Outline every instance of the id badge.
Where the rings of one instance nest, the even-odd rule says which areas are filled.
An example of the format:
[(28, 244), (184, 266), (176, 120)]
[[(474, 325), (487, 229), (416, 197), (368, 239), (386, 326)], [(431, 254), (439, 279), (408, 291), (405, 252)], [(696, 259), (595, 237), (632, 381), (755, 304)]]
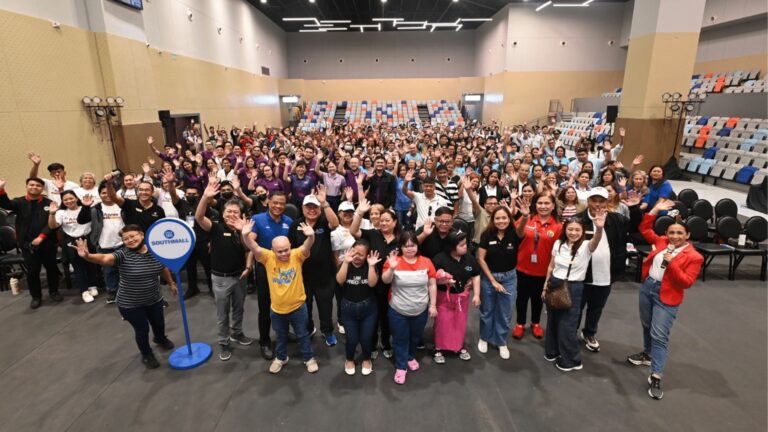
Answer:
[(531, 258), (531, 263), (536, 264), (537, 262), (537, 254), (533, 253), (535, 254), (532, 254), (530, 258)]

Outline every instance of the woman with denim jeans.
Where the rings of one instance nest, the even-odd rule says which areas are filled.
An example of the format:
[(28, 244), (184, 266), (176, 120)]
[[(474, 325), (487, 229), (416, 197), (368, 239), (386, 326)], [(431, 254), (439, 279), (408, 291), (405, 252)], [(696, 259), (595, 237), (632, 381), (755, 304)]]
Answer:
[[(481, 237), (477, 252), (477, 260), (482, 271), (481, 278), (480, 335), (477, 347), (479, 352), (486, 354), (489, 342), (498, 347), (501, 359), (509, 359), (510, 355), (506, 342), (509, 334), (516, 294), (517, 284), (517, 275), (516, 270), (518, 249), (521, 239), (517, 234), (512, 219), (513, 212), (506, 204), (495, 209), (491, 212), (489, 225)], [(518, 200), (518, 204), (525, 205), (522, 201)]]
[(365, 240), (357, 240), (344, 254), (342, 262), (336, 274), (336, 281), (341, 288), (342, 299), (339, 305), (344, 320), (346, 332), (346, 339), (345, 348), (346, 352), (345, 373), (350, 376), (355, 374), (354, 356), (358, 343), (362, 349), (362, 374), (368, 376), (373, 371), (371, 358), (373, 335), (376, 329), (377, 317), (377, 309), (375, 289), (378, 282), (376, 266), (380, 261), (379, 253), (375, 251), (369, 252), (370, 247)]
[(583, 285), (592, 254), (597, 248), (602, 238), (607, 212), (604, 208), (596, 211), (593, 221), (594, 225), (594, 236), (586, 243), (586, 228), (583, 220), (576, 218), (569, 219), (563, 223), (562, 231), (560, 237), (555, 243), (552, 250), (552, 258), (549, 265), (542, 295), (543, 300), (551, 285), (566, 281), (572, 303), (570, 309), (560, 310), (552, 309), (547, 304), (548, 316), (545, 338), (545, 360), (555, 363), (556, 367), (565, 372), (583, 369), (577, 334)]
[(645, 260), (642, 267), (643, 282), (639, 292), (639, 302), (640, 318), (643, 329), (643, 351), (627, 357), (627, 361), (636, 366), (651, 366), (651, 373), (648, 379), (648, 395), (655, 399), (662, 399), (661, 381), (667, 358), (669, 335), (679, 307), (683, 300), (685, 290), (691, 287), (697, 278), (703, 264), (703, 258), (688, 241), (690, 234), (687, 227), (681, 223), (672, 223), (667, 229), (665, 235), (659, 236), (654, 232), (653, 227), (657, 214), (661, 211), (671, 210), (675, 204), (673, 200), (661, 199), (643, 219), (639, 227), (639, 231), (649, 243), (653, 245), (654, 249)]
[(407, 370), (415, 371), (419, 369), (419, 363), (414, 357), (418, 343), (421, 338), (429, 316), (433, 318), (437, 316), (436, 299), (436, 273), (432, 262), (427, 258), (419, 255), (417, 235), (412, 231), (407, 231), (401, 235), (399, 242), (400, 253), (392, 251), (384, 265), (382, 279), (384, 283), (391, 283), (391, 296), (388, 313), (390, 327), (392, 335), (396, 370), (393, 381), (398, 384), (405, 384)]
[(61, 192), (62, 209), (58, 206), (56, 202), (52, 202), (49, 207), (49, 218), (48, 222), (49, 228), (53, 230), (61, 227), (64, 237), (62, 244), (62, 254), (74, 268), (75, 280), (82, 297), (84, 303), (92, 303), (98, 292), (96, 285), (96, 266), (80, 257), (75, 251), (74, 246), (77, 239), (87, 239), (91, 231), (91, 223), (79, 224), (77, 220), (83, 203), (71, 189)]

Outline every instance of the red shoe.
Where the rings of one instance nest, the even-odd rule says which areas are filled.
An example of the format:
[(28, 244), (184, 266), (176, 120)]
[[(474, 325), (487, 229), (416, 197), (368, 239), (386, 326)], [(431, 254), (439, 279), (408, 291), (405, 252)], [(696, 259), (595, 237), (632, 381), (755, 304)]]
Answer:
[(517, 324), (513, 330), (512, 334), (513, 338), (518, 339), (522, 339), (522, 338), (524, 334), (525, 327), (523, 325)]
[(544, 332), (542, 328), (538, 323), (533, 323), (535, 324), (531, 324), (531, 329), (532, 333), (535, 338), (540, 339), (544, 337)]

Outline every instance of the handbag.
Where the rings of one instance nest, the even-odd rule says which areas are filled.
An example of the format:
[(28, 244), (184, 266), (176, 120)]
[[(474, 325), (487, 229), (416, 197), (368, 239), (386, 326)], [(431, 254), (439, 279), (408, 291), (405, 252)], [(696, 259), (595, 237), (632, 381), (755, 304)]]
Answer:
[(545, 301), (548, 307), (553, 310), (566, 310), (572, 308), (572, 300), (568, 286), (568, 278), (570, 274), (572, 263), (570, 263), (565, 280), (561, 280), (558, 284), (554, 284), (550, 278), (545, 295)]

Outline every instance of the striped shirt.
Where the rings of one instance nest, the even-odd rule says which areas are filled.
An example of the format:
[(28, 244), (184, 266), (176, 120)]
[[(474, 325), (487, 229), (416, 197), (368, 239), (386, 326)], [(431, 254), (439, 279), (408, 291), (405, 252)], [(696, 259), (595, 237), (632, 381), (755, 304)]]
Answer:
[(153, 305), (161, 299), (159, 290), (159, 276), (164, 266), (148, 251), (142, 254), (124, 247), (112, 253), (115, 259), (115, 265), (119, 270), (119, 287), (117, 295), (117, 306), (124, 308), (132, 308)]
[(439, 196), (447, 201), (452, 204), (459, 200), (458, 191), (458, 185), (454, 182), (448, 181), (447, 185), (444, 185), (438, 181), (435, 184), (435, 193)]

